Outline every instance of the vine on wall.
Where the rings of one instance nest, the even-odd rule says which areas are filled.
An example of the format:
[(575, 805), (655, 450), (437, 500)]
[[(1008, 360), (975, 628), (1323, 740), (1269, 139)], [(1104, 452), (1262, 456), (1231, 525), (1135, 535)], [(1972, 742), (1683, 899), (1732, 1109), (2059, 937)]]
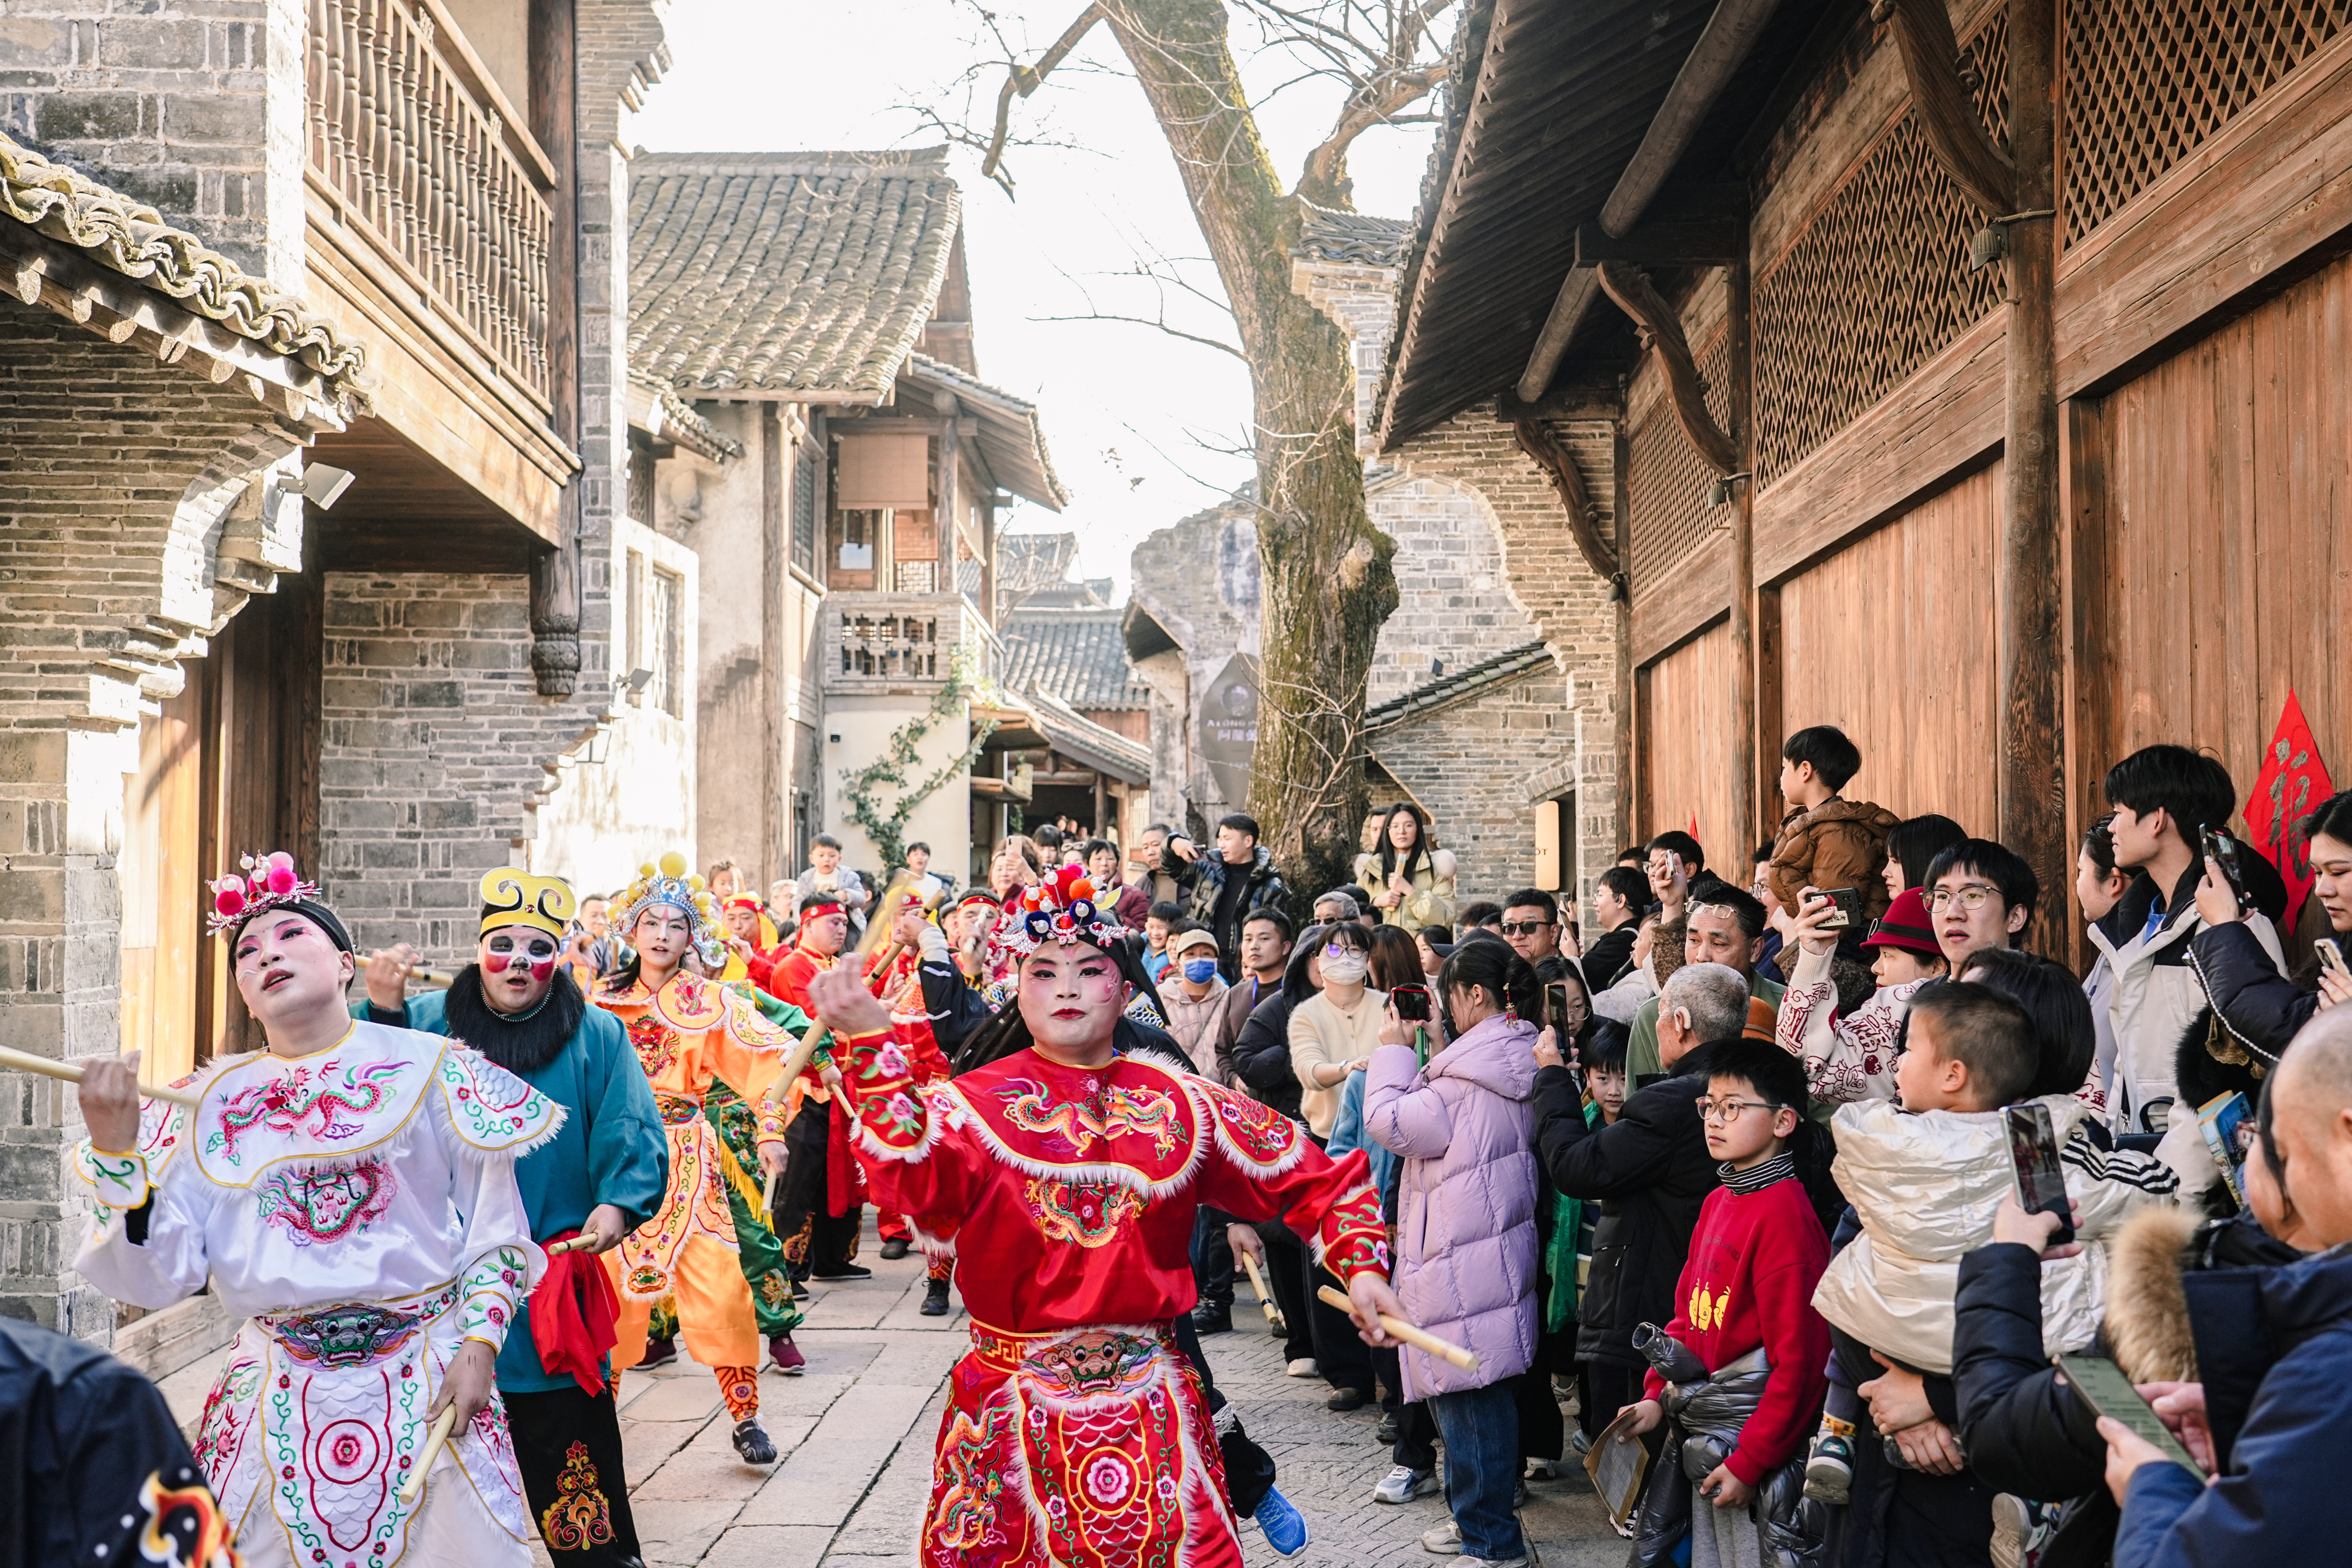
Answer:
[[(961, 655), (950, 662), (946, 680), (925, 712), (899, 726), (888, 739), (879, 758), (862, 768), (842, 770), (845, 800), (851, 817), (880, 852), (886, 875), (904, 862), (903, 829), (919, 805), (959, 773), (970, 769), (999, 725), (988, 720), (974, 726), (969, 749), (916, 782), (908, 784), (908, 770), (917, 763), (919, 742), (937, 724), (963, 707), (973, 687), (965, 659)], [(886, 812), (877, 792), (895, 788), (898, 792), (895, 802)]]

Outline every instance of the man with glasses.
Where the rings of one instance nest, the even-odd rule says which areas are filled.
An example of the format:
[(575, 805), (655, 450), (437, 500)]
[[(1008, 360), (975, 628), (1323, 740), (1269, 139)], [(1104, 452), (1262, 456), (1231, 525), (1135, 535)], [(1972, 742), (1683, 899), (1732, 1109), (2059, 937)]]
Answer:
[(1532, 965), (1560, 954), (1559, 903), (1552, 893), (1534, 888), (1525, 888), (1510, 893), (1505, 901), (1501, 931), (1510, 946)]
[[(1729, 968), (1740, 976), (1763, 1016), (1750, 1019), (1760, 1038), (1769, 1038), (1785, 986), (1758, 976), (1755, 966), (1763, 951), (1767, 922), (1763, 906), (1751, 895), (1721, 880), (1712, 880), (1688, 893), (1684, 961), (1689, 965), (1712, 964)], [(1664, 1033), (1661, 1025), (1661, 998), (1652, 998), (1635, 1015), (1630, 1031), (1627, 1072), (1637, 1086), (1644, 1076), (1666, 1070), (1670, 1059), (1664, 1055)]]
[(1978, 950), (2011, 947), (2032, 918), (2039, 895), (2038, 878), (2021, 856), (1995, 841), (1966, 837), (1941, 852), (1928, 867), (1925, 900), (1937, 945), (1948, 963), (1948, 974), (1958, 977), (1964, 972), (1963, 959)]

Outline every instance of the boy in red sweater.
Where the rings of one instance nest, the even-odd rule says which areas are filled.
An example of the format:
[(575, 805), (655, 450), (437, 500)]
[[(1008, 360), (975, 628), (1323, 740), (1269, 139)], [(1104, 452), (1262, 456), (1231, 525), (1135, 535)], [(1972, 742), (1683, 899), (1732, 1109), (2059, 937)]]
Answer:
[[(1694, 1510), (1692, 1568), (1755, 1559), (1751, 1503), (1761, 1482), (1799, 1451), (1816, 1422), (1825, 1391), (1830, 1327), (1810, 1303), (1831, 1255), (1828, 1241), (1797, 1173), (1793, 1146), (1804, 1123), (1808, 1100), (1801, 1065), (1768, 1042), (1744, 1041), (1719, 1047), (1699, 1109), (1709, 1152), (1719, 1161), (1723, 1184), (1702, 1205), (1678, 1286), (1679, 1307), (1666, 1331), (1713, 1373), (1761, 1346), (1770, 1367), (1766, 1387), (1730, 1455), (1697, 1483), (1697, 1493), (1715, 1509)], [(1664, 1380), (1650, 1372), (1633, 1428), (1647, 1433), (1662, 1421)]]

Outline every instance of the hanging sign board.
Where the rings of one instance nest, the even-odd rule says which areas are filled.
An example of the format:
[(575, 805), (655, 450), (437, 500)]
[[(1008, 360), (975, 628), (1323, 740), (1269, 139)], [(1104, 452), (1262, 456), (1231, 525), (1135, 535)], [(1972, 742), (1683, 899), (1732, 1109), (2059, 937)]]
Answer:
[(1257, 735), (1259, 698), (1254, 666), (1244, 655), (1234, 654), (1203, 689), (1197, 717), (1201, 752), (1227, 808), (1238, 809), (1247, 801), (1253, 753)]

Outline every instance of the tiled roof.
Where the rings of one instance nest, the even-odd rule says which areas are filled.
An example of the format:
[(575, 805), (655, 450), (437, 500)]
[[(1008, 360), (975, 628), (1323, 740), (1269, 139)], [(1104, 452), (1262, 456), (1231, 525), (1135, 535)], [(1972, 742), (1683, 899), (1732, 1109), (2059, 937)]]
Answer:
[(1537, 668), (1553, 666), (1552, 657), (1545, 645), (1538, 640), (1438, 678), (1409, 692), (1366, 710), (1365, 722), (1367, 730), (1385, 727), (1467, 696), (1484, 688), (1508, 681)]
[(1031, 690), (1024, 695), (1050, 745), (1057, 752), (1131, 784), (1150, 782), (1151, 759), (1150, 749), (1086, 718), (1070, 703), (1046, 692)]
[(1335, 211), (1302, 203), (1305, 209), (1300, 238), (1290, 253), (1295, 257), (1319, 261), (1388, 267), (1400, 266), (1413, 232), (1410, 221)]
[(809, 401), (878, 402), (889, 393), (939, 296), (960, 222), (961, 198), (948, 171), (946, 148), (911, 153), (640, 153), (630, 169), (630, 363), (688, 395), (736, 392), (803, 395)]
[(1055, 512), (1071, 499), (1054, 470), (1035, 405), (991, 385), (952, 365), (919, 353), (910, 355), (903, 375), (908, 388), (927, 390), (935, 399), (942, 394), (951, 396), (978, 422), (977, 441), (991, 474), (1001, 487)]
[(1148, 705), (1149, 690), (1133, 676), (1121, 631), (1124, 605), (1100, 608), (1015, 610), (998, 628), (1003, 648), (1000, 666), (1003, 683), (1017, 690), (1047, 692), (1080, 710), (1141, 710)]
[[(317, 378), (321, 400), (348, 416), (366, 413), (365, 348), (307, 309), (299, 298), (279, 291), (189, 233), (168, 226), (155, 208), (117, 193), (0, 134), (0, 214), (79, 251), (91, 261), (255, 344), (299, 363)], [(20, 269), (16, 286), (26, 304), (37, 303), (40, 274)]]
[(676, 442), (712, 460), (719, 462), (744, 455), (743, 445), (719, 430), (669, 386), (633, 369), (629, 374), (630, 383), (644, 389), (659, 409), (659, 426), (653, 433), (661, 438)]

